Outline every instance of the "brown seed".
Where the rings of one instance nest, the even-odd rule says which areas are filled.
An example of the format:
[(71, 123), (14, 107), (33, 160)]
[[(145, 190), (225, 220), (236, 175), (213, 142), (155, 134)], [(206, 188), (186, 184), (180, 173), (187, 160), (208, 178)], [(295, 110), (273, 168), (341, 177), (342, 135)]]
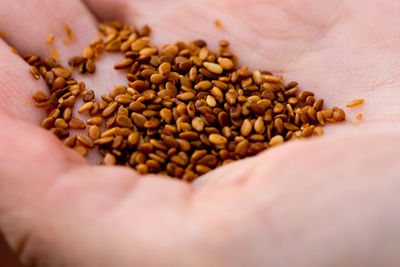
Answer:
[(116, 39), (110, 42), (105, 46), (105, 50), (111, 52), (121, 51), (120, 50), (121, 44), (122, 44), (120, 40), (118, 39)]
[(88, 153), (88, 152), (87, 148), (81, 145), (77, 145), (73, 147), (73, 151), (74, 150), (84, 157), (86, 157)]
[(148, 86), (145, 81), (139, 80), (137, 80), (133, 82), (131, 86), (132, 86), (132, 88), (139, 91), (144, 91), (142, 90), (148, 89)]
[(147, 120), (145, 116), (141, 114), (133, 112), (131, 116), (132, 120), (133, 120), (134, 124), (140, 128), (145, 128), (145, 124)]
[(89, 102), (93, 100), (95, 97), (95, 95), (93, 90), (89, 90), (83, 97), (83, 101), (85, 102)]
[(122, 127), (133, 128), (134, 124), (133, 126), (132, 120), (127, 116), (123, 115), (118, 115), (116, 119), (116, 122), (118, 126)]
[(210, 89), (212, 87), (212, 83), (210, 81), (206, 80), (205, 80), (203, 81), (202, 81), (196, 84), (194, 87), (195, 90), (202, 91)]
[(83, 113), (87, 111), (89, 111), (94, 107), (94, 103), (92, 102), (87, 102), (85, 103), (80, 107), (78, 111), (79, 113)]
[(133, 64), (133, 60), (130, 58), (125, 58), (114, 65), (114, 69), (124, 69), (128, 68)]
[(237, 145), (235, 149), (235, 152), (238, 156), (242, 157), (246, 156), (246, 155), (248, 151), (249, 146), (249, 142), (246, 140), (244, 140), (237, 144)]
[(113, 142), (114, 138), (113, 136), (108, 136), (106, 137), (102, 137), (96, 140), (95, 139), (95, 144), (98, 145), (103, 145), (108, 144)]
[(111, 103), (103, 110), (102, 115), (103, 117), (107, 117), (111, 115), (117, 108), (118, 107), (118, 103), (117, 102), (113, 102)]
[(97, 117), (93, 117), (87, 120), (86, 123), (89, 125), (101, 125), (103, 120), (103, 118), (99, 116), (95, 116)]
[(209, 167), (205, 165), (198, 164), (195, 169), (197, 173), (202, 174), (204, 174), (210, 172), (212, 169)]
[(364, 103), (364, 99), (356, 99), (358, 100), (354, 100), (347, 104), (347, 107), (350, 108), (356, 107), (363, 104)]
[(94, 125), (89, 128), (89, 132), (88, 135), (91, 140), (95, 141), (99, 139), (101, 135), (101, 131), (99, 127), (96, 125)]
[(214, 134), (210, 134), (209, 138), (210, 142), (216, 145), (219, 145), (227, 143), (227, 139), (223, 136), (219, 134), (213, 133)]
[(178, 99), (183, 101), (187, 101), (191, 100), (195, 98), (195, 94), (191, 92), (185, 92), (183, 93), (182, 93), (178, 95), (177, 96)]
[(104, 157), (103, 162), (104, 160), (104, 165), (108, 166), (112, 166), (116, 165), (116, 159), (114, 155), (110, 153), (106, 153), (106, 155)]
[(272, 147), (283, 143), (284, 142), (284, 138), (280, 135), (277, 135), (275, 136), (270, 140), (269, 145)]
[(204, 62), (203, 65), (206, 69), (213, 73), (217, 74), (221, 74), (223, 71), (223, 66), (222, 68), (219, 64), (208, 62)]
[(94, 143), (86, 138), (82, 136), (77, 136), (77, 141), (82, 145), (88, 148), (92, 148), (94, 147)]
[(134, 51), (139, 51), (148, 45), (150, 40), (148, 37), (145, 37), (141, 38), (135, 41), (131, 44), (131, 50)]
[(54, 124), (56, 128), (68, 129), (69, 125), (68, 124), (65, 120), (61, 118), (58, 118), (56, 119)]
[(34, 93), (32, 97), (36, 102), (45, 102), (49, 100), (48, 96), (43, 92), (41, 91), (38, 91), (34, 92)]
[(75, 146), (77, 137), (76, 135), (73, 135), (69, 137), (64, 140), (64, 145), (71, 148)]
[(136, 170), (138, 173), (143, 175), (148, 173), (148, 167), (147, 165), (142, 163), (143, 164), (140, 164), (136, 166)]
[(204, 129), (205, 124), (204, 123), (203, 119), (202, 119), (199, 117), (195, 117), (192, 121), (192, 125), (193, 129), (194, 129), (199, 132), (202, 132)]
[(240, 130), (240, 132), (242, 136), (246, 136), (250, 135), (250, 134), (252, 130), (252, 125), (249, 119), (245, 119), (242, 124)]
[(65, 79), (67, 79), (71, 77), (72, 73), (68, 69), (62, 68), (53, 68), (52, 70), (57, 77), (61, 77)]
[(72, 129), (76, 129), (81, 130), (86, 128), (85, 124), (84, 123), (84, 122), (77, 118), (72, 118), (69, 123), (69, 125)]
[(333, 109), (333, 114), (332, 116), (334, 121), (338, 122), (340, 121), (344, 121), (345, 119), (345, 113), (342, 109), (335, 107)]
[(221, 67), (226, 70), (231, 70), (234, 66), (232, 61), (228, 58), (224, 58), (220, 57), (219, 59), (218, 57), (218, 62)]
[(32, 75), (34, 78), (35, 79), (37, 80), (40, 79), (40, 75), (39, 71), (36, 66), (31, 66), (30, 69), (30, 71)]
[(88, 59), (86, 63), (86, 69), (88, 73), (94, 73), (96, 70), (96, 66), (93, 60), (92, 59)]

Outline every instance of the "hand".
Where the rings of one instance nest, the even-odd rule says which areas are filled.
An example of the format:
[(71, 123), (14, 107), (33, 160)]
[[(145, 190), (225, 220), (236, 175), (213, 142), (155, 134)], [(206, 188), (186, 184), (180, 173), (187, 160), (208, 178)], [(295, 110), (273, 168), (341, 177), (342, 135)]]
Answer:
[[(397, 266), (400, 261), (400, 212), (398, 208), (400, 179), (399, 103), (400, 57), (399, 2), (394, 0), (379, 1), (320, 1), (312, 0), (290, 1), (223, 0), (219, 1), (172, 1), (85, 0), (55, 1), (0, 0), (0, 28), (9, 34), (4, 41), (23, 52), (47, 56), (51, 47), (44, 42), (51, 32), (56, 36), (55, 46), (59, 50), (62, 64), (77, 54), (97, 35), (96, 20), (118, 19), (139, 25), (146, 23), (152, 27), (154, 44), (159, 45), (179, 40), (206, 39), (214, 49), (219, 39), (229, 39), (233, 50), (250, 69), (262, 68), (284, 76), (287, 81), (298, 80), (302, 88), (312, 90), (325, 99), (327, 106), (343, 106), (352, 99), (363, 98), (367, 101), (362, 107), (346, 111), (350, 121), (359, 113), (365, 114), (362, 124), (355, 126), (350, 123), (325, 127), (326, 136), (302, 142), (291, 142), (253, 157), (216, 170), (197, 180), (193, 186), (176, 180), (153, 176), (142, 178), (128, 168), (93, 166), (74, 152), (66, 148), (50, 134), (37, 126), (44, 114), (33, 107), (32, 100), (25, 104), (35, 90), (43, 90), (46, 86), (43, 80), (34, 81), (29, 73), (27, 64), (11, 51), (5, 42), (0, 42), (0, 141), (0, 229), (22, 262), (36, 266), (332, 266)], [(118, 56), (108, 56), (99, 61), (97, 75), (81, 78), (99, 95), (124, 82), (123, 75), (110, 68)], [(69, 47), (61, 44), (65, 36), (62, 24), (69, 24), (77, 38)], [(222, 31), (213, 24), (217, 18), (223, 26)]]

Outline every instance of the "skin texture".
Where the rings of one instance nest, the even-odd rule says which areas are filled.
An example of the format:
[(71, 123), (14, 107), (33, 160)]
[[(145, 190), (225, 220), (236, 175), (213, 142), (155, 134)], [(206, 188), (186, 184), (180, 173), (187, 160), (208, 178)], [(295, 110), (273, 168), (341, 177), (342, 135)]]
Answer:
[[(236, 0), (168, 1), (88, 0), (52, 1), (0, 0), (0, 29), (9, 34), (0, 43), (0, 122), (0, 230), (23, 263), (34, 266), (279, 266), (398, 266), (400, 259), (400, 193), (400, 115), (399, 111), (400, 43), (400, 2), (393, 0), (342, 1), (290, 0), (278, 1)], [(64, 64), (72, 56), (77, 55), (97, 34), (96, 21), (116, 19), (139, 25), (148, 24), (152, 27), (154, 43), (160, 45), (180, 40), (207, 39), (211, 48), (216, 48), (219, 39), (227, 39), (243, 64), (253, 69), (266, 69), (300, 83), (302, 89), (314, 91), (318, 97), (324, 98), (327, 106), (343, 106), (353, 99), (364, 98), (366, 102), (363, 106), (347, 110), (347, 123), (325, 127), (326, 136), (305, 141), (290, 142), (251, 158), (213, 171), (191, 185), (163, 177), (149, 176), (142, 178), (130, 169), (91, 166), (87, 161), (65, 147), (50, 134), (36, 126), (45, 114), (34, 108), (30, 97), (34, 91), (46, 88), (43, 80), (34, 81), (22, 59), (9, 51), (11, 45), (23, 53), (34, 53), (46, 57), (51, 47), (43, 42), (51, 32), (56, 36), (55, 45)], [(99, 96), (124, 81), (123, 75), (110, 67), (120, 56), (110, 55), (101, 58), (96, 75), (82, 78)], [(69, 24), (78, 40), (67, 47), (61, 43), (66, 39), (63, 24)], [(359, 113), (365, 114), (361, 124), (354, 127), (350, 122)], [(213, 24), (217, 18), (223, 26), (223, 31)]]

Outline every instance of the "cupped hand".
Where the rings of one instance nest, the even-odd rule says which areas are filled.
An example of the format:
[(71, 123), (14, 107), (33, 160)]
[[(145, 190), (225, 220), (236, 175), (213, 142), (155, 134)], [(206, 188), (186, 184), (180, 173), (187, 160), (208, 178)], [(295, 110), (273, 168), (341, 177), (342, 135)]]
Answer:
[[(34, 266), (341, 266), (397, 266), (400, 261), (400, 212), (398, 208), (400, 179), (400, 114), (399, 110), (400, 44), (400, 3), (394, 0), (378, 1), (320, 1), (312, 0), (290, 1), (225, 0), (217, 1), (158, 1), (98, 0), (42, 1), (0, 0), (0, 30), (8, 33), (0, 45), (0, 229), (22, 262)], [(160, 45), (181, 40), (205, 39), (213, 49), (221, 38), (229, 40), (241, 63), (253, 69), (265, 69), (300, 83), (302, 89), (310, 90), (325, 99), (326, 105), (344, 107), (350, 100), (364, 98), (367, 102), (361, 107), (347, 111), (348, 122), (360, 112), (365, 116), (359, 126), (348, 123), (326, 127), (326, 137), (287, 143), (256, 156), (218, 169), (197, 180), (194, 185), (152, 175), (141, 177), (128, 168), (92, 166), (76, 153), (64, 147), (54, 136), (37, 126), (45, 114), (35, 108), (30, 98), (33, 92), (47, 88), (43, 80), (34, 81), (25, 62), (10, 51), (10, 45), (21, 52), (47, 56), (52, 46), (44, 42), (50, 33), (56, 35), (54, 45), (60, 53), (62, 63), (79, 54), (96, 35), (98, 21), (117, 19), (138, 25), (148, 24), (152, 27), (154, 44)], [(99, 95), (124, 82), (123, 74), (110, 68), (119, 56), (110, 55), (100, 59), (95, 76), (78, 77)], [(67, 47), (61, 42), (67, 38), (63, 27), (69, 24), (77, 39)], [(217, 19), (223, 28), (213, 24)]]

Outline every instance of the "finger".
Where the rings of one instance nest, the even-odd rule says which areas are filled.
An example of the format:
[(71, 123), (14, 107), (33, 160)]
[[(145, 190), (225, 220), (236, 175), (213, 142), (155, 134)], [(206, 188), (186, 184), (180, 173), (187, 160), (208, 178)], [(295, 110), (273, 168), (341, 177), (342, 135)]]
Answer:
[[(1, 30), (6, 32), (5, 41), (23, 54), (27, 53), (37, 55), (43, 58), (50, 58), (50, 53), (54, 48), (58, 53), (61, 65), (68, 68), (68, 60), (74, 56), (81, 56), (84, 48), (88, 47), (91, 42), (98, 38), (97, 20), (94, 17), (81, 1), (77, 0), (67, 1), (55, 1), (47, 0), (38, 2), (34, 1), (27, 2), (22, 0), (6, 0), (0, 2), (0, 26)], [(107, 92), (115, 86), (120, 84), (127, 79), (123, 78), (124, 74), (113, 69), (113, 65), (121, 59), (122, 55), (109, 53), (101, 58), (97, 63), (96, 75), (86, 75), (84, 76), (78, 75), (76, 71), (73, 76), (77, 79), (85, 82), (88, 89), (93, 90), (100, 95)], [(71, 29), (73, 35), (72, 39), (66, 34), (65, 25)], [(54, 35), (54, 41), (50, 45), (46, 42), (50, 35)], [(22, 22), (20, 18), (25, 18)]]
[(43, 110), (36, 109), (32, 100), (32, 95), (35, 91), (44, 90), (47, 86), (43, 80), (35, 81), (29, 71), (29, 66), (24, 62), (22, 58), (10, 51), (10, 47), (1, 40), (0, 41), (0, 69), (2, 70), (0, 73), (0, 96), (1, 108), (14, 117), (37, 124), (43, 119), (44, 114)]
[[(181, 227), (182, 215), (187, 203), (188, 196), (191, 192), (190, 186), (177, 180), (147, 177), (139, 181), (136, 173), (127, 168), (92, 167), (78, 154), (64, 147), (52, 135), (37, 127), (17, 121), (0, 111), (0, 122), (8, 131), (0, 131), (0, 151), (8, 151), (0, 154), (0, 228), (13, 250), (17, 252), (23, 263), (41, 266), (91, 266), (87, 261), (96, 258), (93, 250), (100, 249), (101, 253), (108, 257), (107, 246), (98, 245), (108, 241), (118, 247), (128, 240), (138, 240), (147, 246), (144, 248), (137, 247), (137, 253), (148, 253), (155, 248), (144, 239), (143, 233), (150, 229), (152, 235), (160, 236), (165, 234), (159, 225), (172, 224), (169, 233), (175, 232)], [(79, 250), (72, 249), (77, 240), (81, 240)], [(119, 240), (117, 239), (128, 234), (131, 238)], [(151, 207), (151, 212), (143, 210), (144, 206)], [(115, 222), (119, 222), (119, 227), (115, 227)], [(127, 261), (130, 253), (125, 255)], [(169, 254), (173, 256), (172, 249)], [(154, 223), (149, 224), (155, 218)]]

